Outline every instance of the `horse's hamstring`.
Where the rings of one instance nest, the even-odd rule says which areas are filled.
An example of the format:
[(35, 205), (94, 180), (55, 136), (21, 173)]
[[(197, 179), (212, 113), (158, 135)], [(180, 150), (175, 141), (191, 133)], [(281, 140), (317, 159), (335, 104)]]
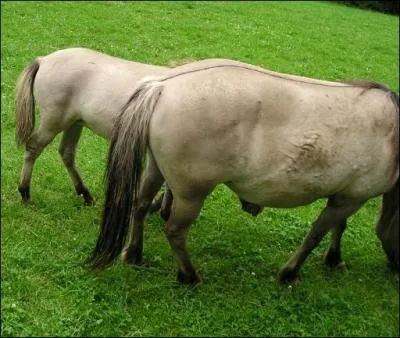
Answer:
[(311, 252), (320, 242), (329, 230), (336, 228), (333, 234), (334, 239), (331, 245), (340, 245), (340, 239), (344, 230), (343, 225), (348, 217), (349, 217), (361, 207), (363, 203), (343, 204), (339, 204), (332, 198), (330, 198), (327, 205), (313, 224), (311, 229), (294, 255), (284, 266), (279, 273), (279, 279), (283, 282), (292, 282), (295, 280), (300, 269), (307, 257)]
[(26, 145), (23, 169), (22, 168), (18, 189), (21, 195), (23, 203), (26, 204), (30, 201), (30, 185), (33, 169), (34, 164), (36, 160), (39, 156), (43, 150), (54, 138), (57, 134), (57, 132), (47, 130), (40, 128), (34, 131), (31, 136)]
[(196, 219), (200, 212), (205, 196), (188, 199), (183, 198), (179, 196), (174, 196), (174, 198), (171, 213), (165, 227), (165, 232), (178, 264), (178, 271), (177, 278), (179, 282), (186, 284), (194, 285), (198, 284), (200, 280), (191, 261), (186, 245), (186, 240), (189, 229), (193, 221)]
[(157, 166), (152, 158), (150, 158), (141, 182), (138, 198), (138, 205), (134, 206), (133, 217), (133, 224), (131, 227), (130, 233), (128, 236), (128, 242), (122, 254), (122, 257), (125, 262), (129, 264), (139, 265), (141, 263), (143, 252), (143, 230), (145, 217), (149, 211), (153, 200), (164, 181), (164, 180)]
[(65, 166), (66, 167), (74, 185), (77, 194), (84, 197), (85, 204), (90, 205), (94, 203), (94, 200), (91, 194), (84, 184), (76, 168), (75, 163), (76, 150), (77, 146), (82, 130), (83, 126), (75, 122), (73, 125), (64, 131), (63, 135), (59, 149), (59, 152)]

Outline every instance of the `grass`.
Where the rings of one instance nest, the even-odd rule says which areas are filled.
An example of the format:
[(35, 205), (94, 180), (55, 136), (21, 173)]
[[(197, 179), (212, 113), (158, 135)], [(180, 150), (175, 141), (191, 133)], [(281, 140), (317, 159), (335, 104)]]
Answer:
[(279, 285), (276, 280), (278, 270), (298, 246), (324, 204), (320, 200), (310, 206), (288, 210), (268, 209), (256, 218), (242, 212), (237, 198), (225, 186), (218, 187), (208, 199), (189, 236), (189, 247), (193, 261), (204, 281), (196, 290), (180, 286), (175, 281), (176, 266), (162, 229), (162, 223), (158, 215), (148, 217), (145, 233), (144, 267), (132, 269), (120, 263), (103, 272), (89, 273), (80, 265), (95, 245), (104, 197), (102, 182), (108, 143), (86, 130), (80, 142), (77, 164), (87, 185), (98, 199), (95, 207), (83, 207), (58, 156), (59, 136), (43, 153), (36, 164), (32, 181), (33, 204), (26, 208), (21, 205), (17, 185), (23, 159), (23, 149), (16, 148), (13, 139), (15, 121), (13, 104), (15, 80), (24, 67), (36, 57), (67, 47), (84, 46), (124, 58), (154, 64), (167, 64), (171, 59), (223, 57), (256, 64), (278, 71), (325, 79), (372, 79), (386, 83), (398, 92), (398, 17), (322, 2), (247, 2), (243, 3), (203, 2), (168, 3), (164, 2), (7, 2), (1, 2), (1, 91), (2, 99), (1, 122), (1, 220), (1, 278), (2, 336), (202, 336), (206, 335), (233, 336), (399, 336), (399, 277), (386, 267), (384, 253), (373, 230), (381, 199), (372, 199), (351, 219), (343, 240), (343, 251), (348, 267), (346, 272), (330, 271), (321, 264), (321, 257), (328, 243), (327, 237), (308, 259), (301, 272), (301, 281), (291, 287)]

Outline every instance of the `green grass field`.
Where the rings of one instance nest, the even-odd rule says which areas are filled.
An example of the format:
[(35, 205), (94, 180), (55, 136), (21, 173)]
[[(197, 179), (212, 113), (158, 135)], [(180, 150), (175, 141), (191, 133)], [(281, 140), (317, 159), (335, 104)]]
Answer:
[(163, 65), (174, 59), (223, 57), (259, 65), (277, 71), (330, 80), (345, 79), (369, 79), (383, 82), (399, 91), (399, 24), (398, 17), (322, 2), (234, 2), (137, 3), (111, 2), (1, 2), (1, 221), (1, 282), (1, 336), (203, 336), (207, 335), (230, 336), (399, 336), (399, 276), (388, 269), (385, 256), (374, 230), (380, 204), (380, 198), (372, 199), (351, 219), (343, 238), (343, 255), (348, 267), (348, 271), (330, 271), (322, 265), (322, 256), (328, 244), (329, 237), (310, 255), (301, 272), (301, 280), (291, 287), (279, 285), (276, 278), (278, 270), (294, 252), (326, 201), (318, 201), (310, 206), (293, 209), (267, 209), (256, 218), (242, 212), (237, 197), (225, 187), (218, 187), (208, 199), (189, 236), (189, 248), (194, 263), (204, 282), (200, 287), (192, 289), (178, 285), (175, 279), (176, 266), (158, 215), (148, 217), (145, 232), (144, 266), (133, 269), (119, 262), (104, 272), (89, 273), (81, 265), (95, 245), (104, 200), (103, 177), (108, 143), (86, 129), (80, 143), (76, 162), (85, 182), (98, 201), (94, 207), (85, 207), (75, 191), (57, 152), (60, 136), (46, 149), (36, 163), (31, 186), (33, 204), (28, 207), (21, 206), (17, 185), (23, 161), (23, 150), (14, 145), (14, 89), (17, 76), (35, 57), (68, 47), (86, 47), (131, 60)]

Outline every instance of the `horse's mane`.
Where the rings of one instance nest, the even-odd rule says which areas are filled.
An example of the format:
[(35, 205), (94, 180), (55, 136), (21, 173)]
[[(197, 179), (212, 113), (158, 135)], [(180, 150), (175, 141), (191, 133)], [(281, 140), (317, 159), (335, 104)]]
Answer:
[[(272, 73), (268, 72), (268, 70), (258, 66), (252, 66), (255, 68), (248, 67), (243, 65), (223, 64), (215, 65), (202, 68), (184, 71), (183, 72), (164, 77), (158, 80), (163, 81), (183, 75), (190, 73), (202, 71), (215, 68), (228, 67), (234, 67), (246, 69), (258, 72), (263, 74), (296, 82), (300, 82), (317, 85), (326, 86), (328, 87), (332, 85), (321, 83), (314, 83), (282, 76), (278, 75), (278, 73)], [(350, 87), (355, 87), (366, 88), (361, 94), (370, 89), (378, 89), (382, 90), (391, 94), (391, 97), (394, 103), (397, 108), (399, 107), (399, 98), (398, 94), (394, 92), (386, 85), (375, 81), (363, 80), (337, 80), (332, 82), (346, 84)], [(197, 62), (203, 60), (184, 59), (179, 60), (173, 60), (169, 62), (169, 68), (178, 68), (181, 66), (192, 63)]]
[(360, 80), (344, 80), (342, 81), (336, 81), (339, 82), (344, 83), (352, 85), (356, 87), (365, 88), (365, 91), (371, 89), (379, 89), (384, 91), (390, 94), (390, 96), (398, 112), (399, 110), (399, 94), (393, 91), (385, 84), (376, 81)]

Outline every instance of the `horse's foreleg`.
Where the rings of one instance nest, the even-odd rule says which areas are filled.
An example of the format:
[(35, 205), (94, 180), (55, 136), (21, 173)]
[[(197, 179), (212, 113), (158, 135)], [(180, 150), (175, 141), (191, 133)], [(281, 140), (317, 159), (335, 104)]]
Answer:
[(53, 131), (47, 130), (41, 127), (35, 131), (34, 131), (27, 143), (25, 152), (23, 169), (22, 169), (20, 177), (20, 182), (18, 188), (22, 198), (23, 203), (26, 204), (30, 201), (30, 185), (33, 169), (34, 164), (36, 160), (39, 156), (45, 147), (53, 140), (57, 133)]
[(134, 206), (133, 219), (133, 229), (130, 229), (130, 233), (128, 236), (128, 243), (122, 253), (122, 259), (127, 263), (137, 265), (141, 263), (143, 251), (143, 233), (144, 219), (150, 208), (152, 201), (159, 190), (164, 180), (153, 158), (149, 156), (149, 161), (141, 182), (138, 198), (138, 205)]
[(331, 242), (329, 247), (324, 256), (324, 261), (327, 266), (334, 267), (343, 267), (346, 265), (342, 259), (341, 254), (341, 238), (345, 230), (347, 225), (347, 220), (341, 223), (335, 227), (331, 230)]
[(76, 123), (64, 131), (63, 135), (59, 149), (59, 152), (65, 166), (66, 167), (74, 185), (77, 194), (84, 197), (85, 204), (90, 205), (94, 203), (94, 199), (84, 184), (76, 168), (75, 163), (75, 158), (77, 145), (82, 131), (83, 126), (77, 123)]
[[(301, 245), (297, 250), (295, 254), (285, 265), (279, 272), (279, 279), (283, 282), (291, 282), (295, 280), (300, 269), (307, 257), (316, 246), (317, 246), (328, 231), (345, 223), (346, 219), (349, 217), (359, 209), (363, 203), (350, 204), (346, 205), (338, 203), (332, 198), (327, 201), (329, 202), (318, 218), (313, 224), (311, 229)], [(334, 237), (339, 239), (344, 229), (342, 230), (338, 230), (334, 233)]]

